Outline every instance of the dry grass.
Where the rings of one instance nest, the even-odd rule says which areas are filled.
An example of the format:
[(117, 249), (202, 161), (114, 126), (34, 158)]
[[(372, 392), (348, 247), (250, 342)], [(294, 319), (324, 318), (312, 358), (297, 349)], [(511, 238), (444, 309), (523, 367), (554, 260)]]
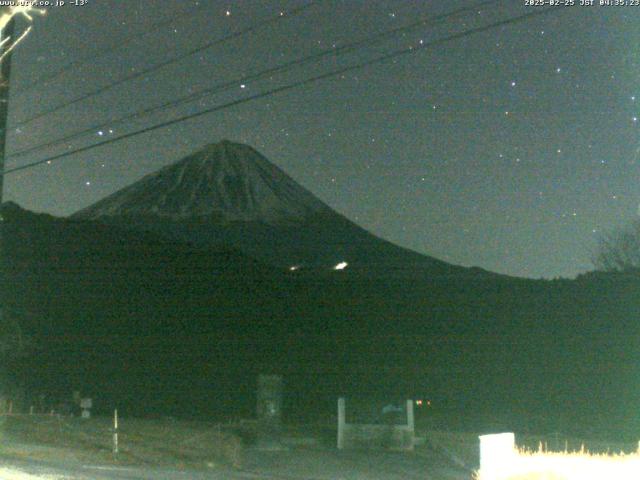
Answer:
[(496, 467), (499, 473), (493, 473), (480, 472), (475, 475), (476, 480), (601, 480), (605, 479), (626, 480), (636, 480), (640, 478), (640, 450), (633, 453), (604, 454), (588, 452), (583, 447), (578, 451), (550, 452), (544, 451), (541, 443), (537, 452), (524, 448), (517, 449), (512, 456), (501, 458), (500, 462)]
[(121, 419), (119, 431), (119, 452), (116, 456), (112, 451), (113, 433), (110, 419), (96, 419), (60, 418), (56, 416), (21, 416), (17, 417), (6, 417), (4, 425), (5, 442), (1, 450), (6, 454), (43, 459), (65, 459), (86, 462), (97, 462), (136, 465), (164, 465), (179, 468), (211, 468), (219, 465), (240, 467), (242, 462), (242, 443), (236, 435), (224, 431), (217, 425), (203, 423), (168, 420), (135, 420)]

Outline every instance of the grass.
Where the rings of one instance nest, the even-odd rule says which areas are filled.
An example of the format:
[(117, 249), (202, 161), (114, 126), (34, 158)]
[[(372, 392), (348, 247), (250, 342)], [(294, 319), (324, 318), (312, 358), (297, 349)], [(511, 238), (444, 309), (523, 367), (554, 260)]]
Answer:
[[(610, 468), (625, 463), (630, 465), (629, 461), (639, 462), (637, 454), (638, 444), (608, 442), (564, 436), (560, 434), (544, 435), (516, 435), (516, 441), (521, 450), (523, 456), (531, 460), (526, 460), (531, 464), (537, 462), (541, 465), (540, 454), (552, 459), (565, 458), (577, 472), (585, 469), (578, 465), (587, 465), (587, 457), (592, 464), (605, 465)], [(462, 433), (437, 430), (427, 430), (424, 434), (427, 448), (438, 450), (453, 462), (470, 470), (477, 470), (480, 464), (479, 453), (479, 433), (475, 432)], [(585, 480), (592, 478), (587, 476), (568, 477), (564, 476), (557, 477), (551, 476), (510, 477), (509, 480), (532, 480), (537, 479), (554, 480), (579, 478)], [(633, 463), (637, 469), (631, 478), (640, 479), (640, 463)], [(627, 478), (622, 472), (619, 476), (609, 474), (609, 478), (620, 480)]]
[[(610, 478), (617, 480), (637, 480), (640, 476), (640, 452), (627, 454), (622, 453), (610, 455), (604, 454), (595, 454), (587, 451), (569, 452), (548, 452), (540, 451), (534, 452), (524, 449), (519, 449), (513, 462), (505, 461), (500, 467), (502, 473), (499, 478), (506, 480), (601, 480)], [(478, 474), (475, 476), (479, 480), (496, 480), (495, 476)]]
[(4, 417), (2, 454), (44, 460), (58, 460), (126, 465), (145, 465), (168, 466), (176, 468), (214, 468), (218, 466), (240, 467), (242, 463), (242, 442), (235, 434), (225, 431), (218, 425), (195, 422), (177, 421), (168, 419), (158, 420), (120, 419), (118, 455), (113, 453), (113, 434), (111, 420), (106, 418), (97, 418), (86, 420), (53, 416), (25, 416)]

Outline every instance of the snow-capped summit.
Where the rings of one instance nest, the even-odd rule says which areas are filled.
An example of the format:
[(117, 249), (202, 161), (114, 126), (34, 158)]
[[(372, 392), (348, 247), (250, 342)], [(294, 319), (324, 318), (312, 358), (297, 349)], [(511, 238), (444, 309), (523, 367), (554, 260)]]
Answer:
[(213, 217), (218, 222), (260, 222), (273, 225), (284, 225), (298, 222), (329, 209), (324, 204), (254, 149), (245, 145), (224, 140), (215, 144), (211, 144), (179, 161), (147, 176), (138, 181), (74, 215), (77, 219), (107, 219), (111, 217), (160, 217), (164, 219), (177, 221), (197, 217)]

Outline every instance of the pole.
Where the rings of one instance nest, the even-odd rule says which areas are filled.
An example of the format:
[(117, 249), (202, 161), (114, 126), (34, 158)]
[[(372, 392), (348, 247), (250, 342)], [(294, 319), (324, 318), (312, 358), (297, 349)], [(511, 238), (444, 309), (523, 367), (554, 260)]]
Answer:
[[(7, 132), (7, 123), (9, 100), (9, 82), (11, 66), (11, 53), (9, 52), (0, 65), (0, 209), (3, 202), (3, 192), (5, 161), (5, 151)], [(5, 282), (6, 284), (5, 271), (4, 230), (2, 214), (0, 210), (0, 322), (6, 321), (3, 305), (5, 300)], [(13, 36), (14, 31), (15, 22), (12, 18), (7, 25), (0, 32), (0, 41)], [(5, 41), (0, 48), (0, 58), (10, 47), (11, 41)], [(3, 366), (0, 376), (3, 377), (7, 374)], [(0, 391), (0, 397), (4, 397), (7, 391)], [(2, 384), (6, 380), (2, 377)]]
[(116, 454), (118, 453), (118, 412), (116, 408), (114, 411), (114, 423), (113, 444), (113, 453)]
[(337, 444), (337, 448), (341, 450), (344, 448), (344, 441), (346, 418), (346, 413), (345, 398), (341, 397), (338, 400), (338, 421)]
[[(11, 61), (12, 53), (9, 53), (0, 65), (0, 206), (3, 201), (3, 190), (6, 148), (7, 130), (7, 123), (9, 107), (9, 91), (10, 81)], [(11, 19), (4, 29), (0, 33), (0, 40), (14, 36), (15, 20)], [(10, 48), (12, 42), (6, 41), (0, 48), (0, 57)]]

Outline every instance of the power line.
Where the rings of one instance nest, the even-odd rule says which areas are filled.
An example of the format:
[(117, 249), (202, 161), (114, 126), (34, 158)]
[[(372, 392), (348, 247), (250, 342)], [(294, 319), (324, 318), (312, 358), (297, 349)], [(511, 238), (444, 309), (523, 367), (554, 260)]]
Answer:
[(213, 107), (191, 114), (183, 116), (116, 137), (104, 140), (95, 144), (79, 148), (20, 166), (5, 170), (4, 175), (28, 169), (66, 157), (153, 131), (228, 108), (293, 89), (352, 71), (360, 69), (389, 60), (393, 58), (409, 54), (499, 27), (522, 22), (548, 13), (566, 8), (565, 6), (559, 6), (539, 10), (458, 33), (420, 45), (399, 50), (353, 65), (305, 79), (260, 93)]
[(296, 15), (313, 6), (316, 0), (312, 0), (311, 2), (303, 6), (293, 9), (285, 16), (284, 12), (279, 12), (278, 14), (260, 22), (211, 42), (190, 50), (185, 53), (174, 56), (167, 60), (106, 85), (98, 88), (92, 91), (74, 99), (43, 111), (16, 124), (17, 127), (23, 126), (45, 116), (56, 112), (70, 106), (90, 98), (96, 96), (132, 80), (140, 78), (186, 58), (223, 43), (264, 27), (284, 18)]
[(380, 32), (360, 40), (334, 48), (326, 49), (314, 54), (285, 63), (254, 74), (247, 75), (206, 88), (177, 99), (172, 100), (146, 109), (129, 114), (122, 117), (90, 126), (58, 139), (46, 142), (14, 152), (8, 156), (15, 157), (24, 155), (69, 141), (87, 134), (120, 124), (162, 110), (192, 102), (207, 96), (225, 91), (243, 84), (264, 78), (273, 74), (285, 72), (293, 68), (318, 60), (329, 55), (337, 57), (353, 51), (363, 46), (370, 46), (396, 34), (406, 32), (424, 26), (434, 25), (442, 21), (447, 20), (492, 4), (498, 3), (504, 0), (486, 0), (471, 7), (465, 7), (440, 15), (428, 18), (424, 18), (418, 21), (386, 31)]
[(41, 84), (46, 84), (62, 75), (72, 68), (75, 68), (88, 62), (96, 60), (106, 55), (112, 54), (116, 51), (120, 50), (128, 44), (153, 32), (165, 26), (174, 24), (184, 18), (192, 15), (194, 12), (203, 8), (205, 4), (196, 4), (194, 8), (189, 8), (179, 14), (173, 16), (169, 19), (163, 20), (150, 25), (147, 29), (119, 39), (109, 44), (101, 51), (93, 52), (77, 59), (69, 62), (61, 67), (56, 71), (44, 76), (29, 84), (23, 86), (15, 91), (14, 95), (21, 95)]

